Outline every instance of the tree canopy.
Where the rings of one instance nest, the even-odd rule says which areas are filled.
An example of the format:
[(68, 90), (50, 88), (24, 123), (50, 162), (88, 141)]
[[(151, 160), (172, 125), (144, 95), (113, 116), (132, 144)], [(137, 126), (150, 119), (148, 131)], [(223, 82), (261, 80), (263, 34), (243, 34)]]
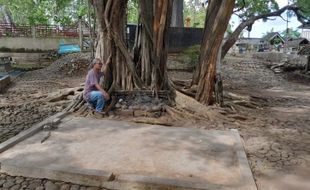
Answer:
[(16, 0), (0, 0), (0, 6), (5, 7), (11, 15), (12, 19), (13, 19), (14, 23), (19, 24), (55, 24), (68, 25), (73, 23), (80, 17), (86, 16), (87, 12), (87, 4), (88, 6), (87, 0), (22, 0), (24, 1)]

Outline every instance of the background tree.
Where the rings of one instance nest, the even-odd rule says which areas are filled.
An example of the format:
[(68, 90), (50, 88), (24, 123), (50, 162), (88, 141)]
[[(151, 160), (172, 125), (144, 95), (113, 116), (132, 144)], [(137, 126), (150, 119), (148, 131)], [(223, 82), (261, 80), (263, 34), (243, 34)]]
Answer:
[(206, 15), (206, 19), (204, 29), (203, 40), (201, 45), (199, 62), (196, 69), (193, 79), (193, 83), (198, 85), (198, 87), (196, 95), (196, 99), (205, 105), (209, 105), (213, 103), (213, 96), (215, 81), (216, 67), (218, 52), (221, 46), (222, 41), (235, 5), (235, 0), (210, 0), (208, 4)]
[(14, 23), (12, 17), (10, 13), (7, 9), (5, 5), (0, 5), (0, 20), (2, 17), (2, 21), (1, 19), (0, 22), (11, 24)]
[(52, 24), (69, 25), (75, 23), (78, 19), (80, 17), (86, 16), (87, 12), (87, 0), (39, 0), (41, 1), (25, 0), (22, 1), (18, 0), (0, 0), (0, 5), (5, 6), (7, 10), (10, 14), (14, 23), (19, 24), (28, 24), (32, 25), (39, 24)]
[(206, 12), (206, 6), (203, 2), (199, 2), (195, 4), (195, 2), (194, 0), (184, 1), (184, 17), (186, 18), (190, 18), (191, 20), (191, 27), (197, 27), (202, 28), (204, 27)]
[(280, 33), (283, 38), (286, 39), (286, 37), (296, 39), (296, 38), (300, 38), (301, 34), (298, 30), (298, 29), (288, 28), (288, 32), (287, 30), (285, 30), (281, 32)]
[(138, 11), (138, 0), (129, 0), (128, 3), (128, 14), (127, 14), (128, 16), (127, 17), (128, 23), (132, 23), (137, 24), (138, 22), (138, 16), (139, 18)]
[(292, 11), (299, 21), (304, 24), (309, 23), (310, 17), (309, 18), (310, 13), (309, 4), (307, 0), (294, 0), (291, 5), (284, 6), (280, 10), (275, 0), (237, 0), (235, 14), (238, 15), (241, 20), (241, 22), (238, 26), (225, 42), (222, 48), (222, 57), (223, 59), (229, 50), (235, 43), (237, 41), (240, 34), (246, 27), (248, 31), (252, 31), (252, 26), (257, 20), (262, 19), (266, 21), (269, 18), (278, 16), (279, 18), (283, 12), (288, 11)]

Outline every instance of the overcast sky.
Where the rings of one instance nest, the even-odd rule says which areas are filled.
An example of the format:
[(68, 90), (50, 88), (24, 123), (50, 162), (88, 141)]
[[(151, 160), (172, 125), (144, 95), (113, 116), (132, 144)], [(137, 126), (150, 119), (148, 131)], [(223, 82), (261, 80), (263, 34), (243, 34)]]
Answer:
[[(286, 28), (286, 21), (278, 17), (276, 17), (276, 19), (271, 21), (263, 22), (262, 20), (256, 21), (252, 28), (252, 30), (250, 34), (250, 37), (262, 37), (262, 35), (273, 28), (275, 32), (281, 32), (285, 30)], [(296, 17), (291, 17), (293, 18), (289, 18), (290, 23), (289, 21), (288, 27), (291, 28), (295, 29), (302, 24), (297, 21)], [(286, 5), (287, 5), (287, 0), (277, 0), (278, 3), (280, 8)], [(232, 20), (235, 22), (234, 27), (237, 27), (238, 23), (239, 22), (237, 17), (235, 16), (233, 16)], [(248, 33), (246, 31), (244, 34), (244, 37), (248, 37)], [(282, 17), (286, 18), (286, 13), (283, 13)]]

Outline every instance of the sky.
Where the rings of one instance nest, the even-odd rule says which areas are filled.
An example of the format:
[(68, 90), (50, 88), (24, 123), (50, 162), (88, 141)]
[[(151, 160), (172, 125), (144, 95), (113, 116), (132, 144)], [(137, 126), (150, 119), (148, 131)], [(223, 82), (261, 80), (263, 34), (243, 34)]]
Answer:
[[(250, 37), (256, 38), (255, 37), (259, 38), (263, 36), (263, 34), (272, 30), (272, 28), (274, 28), (274, 32), (281, 32), (285, 30), (287, 25), (286, 21), (285, 21), (279, 17), (275, 17), (276, 19), (274, 20), (270, 20), (266, 22), (264, 22), (261, 20), (255, 22), (252, 28), (252, 30), (250, 34)], [(290, 19), (289, 17), (289, 22), (288, 26), (289, 28), (293, 28), (294, 30), (299, 26), (302, 24), (297, 21), (296, 17), (291, 17)], [(277, 0), (278, 3), (280, 8), (286, 5), (287, 5), (287, 0)], [(232, 21), (234, 21), (234, 28), (237, 27), (239, 22), (237, 16), (233, 16), (231, 20)], [(244, 32), (244, 37), (248, 37), (248, 32)], [(285, 19), (286, 17), (286, 13), (283, 13), (282, 15)], [(301, 31), (302, 30), (298, 31), (301, 32)]]

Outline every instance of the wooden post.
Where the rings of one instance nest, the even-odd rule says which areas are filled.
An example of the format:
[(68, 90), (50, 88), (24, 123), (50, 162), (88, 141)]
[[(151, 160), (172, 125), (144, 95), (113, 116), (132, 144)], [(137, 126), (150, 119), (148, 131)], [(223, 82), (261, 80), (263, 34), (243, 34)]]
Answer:
[(31, 27), (31, 32), (32, 38), (36, 38), (36, 27), (37, 26), (33, 25)]
[(95, 58), (94, 57), (94, 47), (93, 32), (92, 28), (91, 15), (91, 10), (92, 6), (89, 0), (88, 3), (88, 13), (89, 27), (90, 37), (89, 35), (90, 39), (90, 45), (91, 55), (91, 59)]
[(82, 51), (83, 49), (83, 37), (82, 24), (81, 19), (80, 17), (78, 21), (79, 33), (79, 44)]

